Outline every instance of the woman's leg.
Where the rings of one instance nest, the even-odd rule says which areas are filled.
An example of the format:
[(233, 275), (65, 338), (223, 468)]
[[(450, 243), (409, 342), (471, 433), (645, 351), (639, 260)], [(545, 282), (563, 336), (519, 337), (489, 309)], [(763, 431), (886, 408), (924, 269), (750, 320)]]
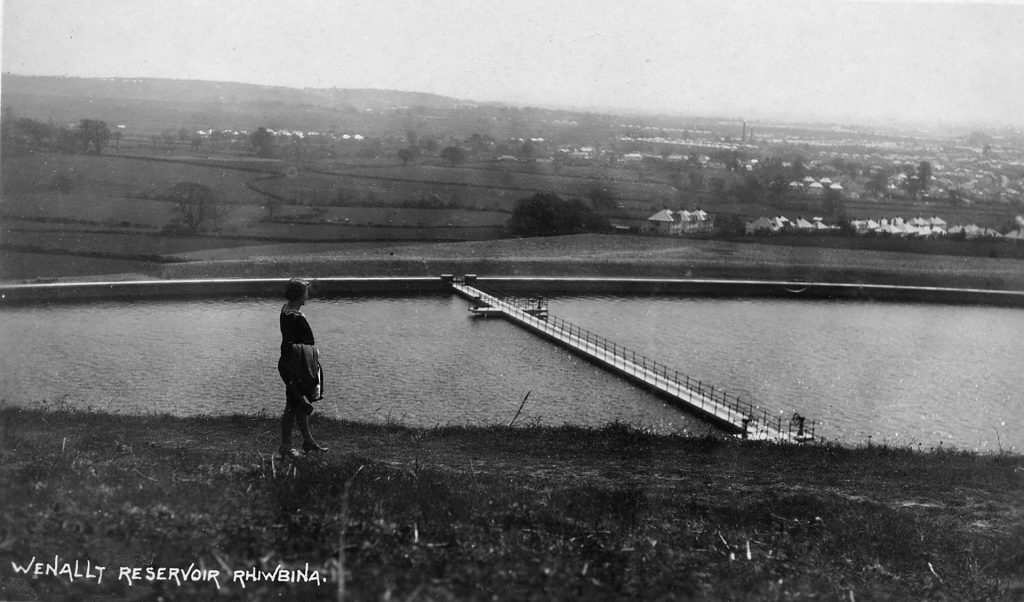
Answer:
[(311, 434), (309, 423), (309, 414), (299, 412), (296, 416), (296, 421), (299, 431), (302, 436), (304, 444), (315, 443)]
[[(299, 403), (304, 402), (299, 394), (290, 387), (286, 387), (286, 406), (281, 418), (281, 453), (285, 455), (291, 448), (291, 440), (293, 427), (297, 416), (300, 412), (298, 411)], [(300, 425), (300, 433), (302, 428)]]
[(312, 414), (313, 408), (312, 404), (303, 399), (298, 405), (295, 414), (295, 420), (303, 439), (303, 447), (304, 451), (327, 451), (327, 448), (320, 446), (312, 436), (309, 424), (309, 416)]
[(294, 412), (289, 404), (282, 415), (281, 422), (281, 448), (284, 449), (291, 447), (291, 435), (295, 418)]

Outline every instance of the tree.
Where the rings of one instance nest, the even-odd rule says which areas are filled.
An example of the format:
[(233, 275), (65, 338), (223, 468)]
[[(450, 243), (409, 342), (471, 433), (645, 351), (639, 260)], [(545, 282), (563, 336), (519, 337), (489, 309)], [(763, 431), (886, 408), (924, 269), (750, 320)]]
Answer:
[(4, 126), (5, 138), (13, 138), (25, 142), (30, 141), (33, 145), (42, 146), (45, 142), (53, 137), (55, 133), (53, 126), (46, 123), (28, 118), (18, 118), (4, 121)]
[(466, 154), (462, 147), (454, 146), (448, 146), (441, 150), (441, 157), (448, 161), (453, 166), (459, 165), (465, 162)]
[(791, 166), (789, 178), (791, 180), (801, 180), (808, 175), (807, 166), (806, 167), (807, 161), (801, 154), (791, 160)]
[(823, 207), (824, 211), (833, 216), (839, 215), (845, 213), (845, 210), (841, 195), (839, 191), (828, 187), (825, 191), (823, 201)]
[(928, 190), (932, 176), (932, 167), (930, 161), (922, 161), (917, 167), (916, 174), (918, 177), (920, 189), (925, 192)]
[(961, 198), (959, 190), (954, 188), (949, 188), (947, 191), (947, 197), (953, 208), (960, 206)]
[(763, 186), (757, 176), (750, 174), (743, 178), (733, 191), (734, 195), (740, 203), (755, 203), (761, 199), (763, 190)]
[(877, 197), (880, 197), (884, 194), (888, 187), (888, 177), (883, 171), (875, 171), (867, 181), (865, 185), (866, 189)]
[(518, 153), (519, 157), (525, 160), (530, 159), (534, 157), (536, 151), (534, 143), (530, 140), (526, 140), (520, 147)]
[(771, 202), (777, 202), (783, 198), (788, 189), (788, 183), (784, 176), (780, 175), (777, 175), (770, 180), (767, 186), (767, 199)]
[(216, 193), (209, 187), (205, 185), (191, 182), (181, 182), (174, 185), (165, 196), (166, 199), (175, 203), (184, 227), (190, 231), (199, 231), (206, 223), (218, 229), (224, 214), (224, 209), (217, 201)]
[(619, 208), (615, 197), (609, 189), (603, 186), (594, 186), (588, 191), (587, 198), (591, 201), (591, 205), (596, 212), (609, 213), (617, 212)]
[(103, 120), (81, 119), (78, 133), (84, 152), (88, 153), (90, 148), (94, 148), (95, 154), (100, 155), (103, 149), (109, 142), (111, 135), (110, 131), (106, 123)]
[(251, 134), (249, 142), (251, 146), (256, 152), (257, 156), (261, 157), (268, 158), (273, 156), (274, 137), (265, 127), (259, 127), (256, 131)]
[(711, 194), (716, 198), (720, 198), (724, 192), (726, 183), (724, 179), (719, 177), (714, 177), (709, 180), (709, 186)]
[(903, 187), (909, 196), (916, 198), (921, 190), (920, 178), (915, 174), (906, 179), (903, 185)]
[(60, 151), (66, 154), (73, 154), (77, 152), (81, 145), (81, 136), (79, 131), (71, 129), (65, 127), (61, 127), (58, 132), (57, 142), (57, 146)]
[(580, 199), (564, 200), (552, 193), (536, 193), (530, 197), (516, 202), (508, 225), (513, 234), (524, 236), (547, 236), (567, 234), (589, 231), (601, 231), (607, 229), (608, 223), (606, 219), (596, 214)]
[(409, 162), (413, 160), (419, 156), (419, 149), (412, 147), (408, 147), (397, 150), (397, 154), (398, 158), (402, 161), (403, 165), (408, 165)]
[(432, 136), (429, 136), (425, 138), (421, 138), (418, 145), (429, 153), (433, 153), (437, 152), (440, 146), (440, 143), (436, 137)]

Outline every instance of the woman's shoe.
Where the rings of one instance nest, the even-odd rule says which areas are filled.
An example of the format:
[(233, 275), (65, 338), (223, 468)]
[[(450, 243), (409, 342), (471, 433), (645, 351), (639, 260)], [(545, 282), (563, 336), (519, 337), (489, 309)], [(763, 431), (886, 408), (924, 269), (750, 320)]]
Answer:
[(303, 443), (303, 451), (307, 453), (314, 452), (325, 452), (330, 449), (313, 442), (308, 441)]

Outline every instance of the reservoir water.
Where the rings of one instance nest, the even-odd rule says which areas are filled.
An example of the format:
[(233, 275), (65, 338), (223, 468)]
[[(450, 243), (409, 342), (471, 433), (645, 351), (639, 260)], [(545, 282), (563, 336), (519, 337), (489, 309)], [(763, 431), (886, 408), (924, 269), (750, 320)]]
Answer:
[[(985, 450), (1024, 451), (1024, 312), (1015, 309), (948, 305), (703, 298), (587, 296), (550, 298), (550, 312), (696, 378), (756, 403), (787, 419), (795, 411), (818, 422), (817, 435), (848, 444), (878, 443)], [(315, 331), (325, 367), (327, 395), (320, 408), (325, 414), (354, 420), (389, 421), (418, 426), (508, 423), (529, 393), (518, 423), (602, 425), (616, 420), (662, 432), (704, 433), (713, 428), (668, 403), (503, 320), (471, 318), (465, 302), (453, 296), (316, 298), (304, 309)], [(112, 301), (8, 307), (0, 311), (0, 397), (6, 404), (31, 406), (65, 399), (75, 405), (129, 413), (280, 413), (284, 390), (276, 371), (279, 341), (277, 300), (234, 298), (209, 300)]]

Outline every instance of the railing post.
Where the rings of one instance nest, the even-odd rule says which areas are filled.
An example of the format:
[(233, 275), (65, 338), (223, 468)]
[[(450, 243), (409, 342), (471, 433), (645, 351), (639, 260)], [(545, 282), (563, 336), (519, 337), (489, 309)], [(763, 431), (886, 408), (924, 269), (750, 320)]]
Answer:
[[(644, 355), (620, 345), (615, 341), (555, 316), (548, 316), (544, 320), (532, 314), (531, 310), (547, 310), (547, 303), (537, 299), (513, 296), (502, 296), (476, 284), (476, 275), (465, 275), (462, 279), (451, 278), (452, 286), (463, 292), (476, 290), (478, 299), (487, 299), (526, 325), (570, 344), (583, 347), (585, 352), (635, 377), (650, 380), (657, 389), (685, 399), (704, 410), (719, 414), (723, 412), (728, 420), (742, 422), (743, 436), (753, 432), (770, 436), (770, 424), (766, 409), (762, 409), (760, 424), (756, 417), (756, 406), (721, 389), (717, 395), (713, 384), (706, 385), (700, 380), (696, 380), (655, 360), (650, 360)], [(777, 419), (777, 437), (793, 437), (795, 420), (787, 421), (787, 431), (783, 433), (781, 425), (783, 416), (781, 412)], [(815, 437), (816, 421), (812, 421), (807, 429), (801, 420), (798, 435)]]

